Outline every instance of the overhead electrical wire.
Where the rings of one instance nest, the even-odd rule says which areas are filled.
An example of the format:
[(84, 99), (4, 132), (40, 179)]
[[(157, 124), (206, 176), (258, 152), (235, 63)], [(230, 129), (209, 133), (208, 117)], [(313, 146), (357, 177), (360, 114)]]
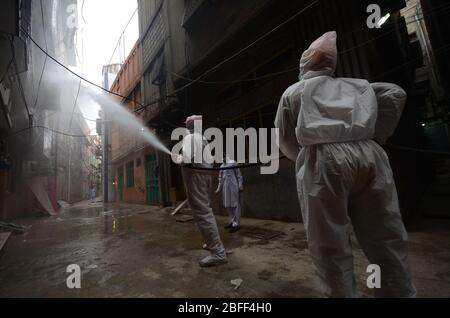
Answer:
[[(269, 163), (256, 162), (258, 163), (240, 164), (236, 166), (226, 167), (214, 167), (210, 168), (193, 166), (192, 164), (188, 164), (182, 165), (183, 167), (191, 170), (202, 171), (213, 171), (234, 170), (244, 168), (260, 167), (265, 166), (271, 164)], [(450, 152), (432, 150), (401, 146), (397, 145), (389, 144), (382, 147), (388, 150), (396, 150), (412, 152), (440, 156), (446, 157), (450, 157)], [(287, 159), (287, 156), (282, 155), (276, 158), (270, 158), (273, 160), (278, 160)]]
[(305, 7), (280, 24), (270, 30), (249, 44), (232, 55), (221, 62), (217, 64), (200, 75), (195, 79), (191, 82), (179, 88), (174, 90), (169, 96), (174, 95), (183, 90), (191, 86), (201, 80), (202, 78), (218, 69), (223, 65), (232, 60), (259, 42), (278, 30), (305, 12), (309, 9), (314, 6), (320, 2), (320, 0), (316, 0)]
[(142, 104), (138, 102), (133, 100), (130, 98), (117, 93), (111, 91), (85, 78), (81, 76), (60, 62), (43, 49), (31, 36), (21, 25), (21, 28), (24, 33), (38, 49), (40, 49), (43, 53), (48, 55), (48, 57), (60, 66), (73, 75), (77, 77), (87, 83), (101, 90), (111, 94), (122, 98), (125, 100), (133, 101), (139, 105), (143, 105)]
[[(111, 94), (122, 98), (125, 100), (133, 102), (141, 107), (134, 110), (133, 113), (137, 113), (152, 105), (159, 103), (163, 98), (174, 97), (179, 92), (197, 83), (203, 83), (207, 84), (212, 83), (222, 84), (243, 81), (248, 81), (252, 79), (245, 79), (230, 81), (218, 81), (212, 82), (202, 81), (201, 79), (206, 76), (251, 47), (300, 15), (313, 6), (317, 4), (320, 0), (317, 0), (312, 3), (295, 14), (276, 27), (272, 29), (242, 49), (203, 73), (195, 79), (185, 79), (190, 81), (189, 83), (173, 91), (162, 98), (158, 98), (144, 105), (140, 102), (134, 100), (129, 97), (111, 91), (84, 78), (71, 70), (50, 55), (30, 36), (26, 30), (22, 28), (23, 32), (27, 35), (34, 44), (51, 59), (72, 74), (89, 84)], [(292, 68), (258, 77), (255, 79), (265, 78), (270, 76), (274, 76), (296, 70), (293, 68)], [(346, 53), (367, 44), (375, 39), (370, 40), (353, 47), (338, 53)], [(391, 29), (375, 38), (376, 39), (393, 31)], [(415, 23), (419, 20), (423, 19), (425, 15), (421, 18), (408, 23)], [(176, 74), (177, 77), (182, 75)]]
[[(170, 97), (175, 96), (178, 92), (187, 88), (191, 86), (197, 82), (202, 78), (208, 74), (219, 68), (224, 64), (233, 59), (237, 56), (265, 38), (279, 29), (300, 15), (313, 6), (317, 4), (321, 0), (316, 0), (283, 22), (260, 37), (242, 49), (223, 61), (218, 64), (201, 75), (196, 79), (182, 87), (175, 90), (166, 96), (164, 97)], [(155, 100), (146, 105), (136, 101), (128, 97), (111, 91), (84, 78), (71, 70), (63, 64), (50, 55), (39, 45), (23, 27), (21, 27), (23, 31), (38, 48), (43, 52), (48, 55), (48, 57), (71, 73), (72, 74), (90, 84), (104, 91), (112, 94), (122, 98), (126, 100), (134, 102), (141, 107), (133, 111), (135, 113), (150, 106), (159, 102), (161, 98)]]
[[(213, 67), (209, 69), (195, 79), (190, 79), (191, 82), (177, 89), (168, 95), (167, 98), (178, 93), (178, 92), (187, 88), (198, 82), (200, 82), (202, 78), (219, 68), (224, 64), (233, 59), (254, 45), (291, 21), (303, 13), (311, 7), (317, 4), (321, 0), (317, 0), (312, 3), (295, 14), (276, 27), (272, 29), (251, 43), (228, 58), (219, 63)], [(367, 41), (345, 50), (338, 53), (343, 54), (365, 45), (375, 40), (392, 32), (394, 30), (389, 30), (383, 34)], [(276, 75), (286, 72), (286, 73), (292, 71), (292, 68), (287, 70), (274, 73)], [(416, 23), (418, 19), (405, 24), (407, 25), (411, 23)], [(434, 10), (430, 10), (430, 12), (437, 10), (436, 7)], [(230, 81), (231, 82), (235, 82), (240, 80)], [(364, 28), (364, 25), (359, 28)], [(438, 8), (442, 10), (442, 7)], [(422, 20), (425, 15), (421, 18)], [(206, 83), (211, 83), (209, 82), (203, 82)], [(354, 32), (355, 30), (350, 32)]]
[[(171, 97), (175, 95), (179, 92), (197, 83), (206, 83), (223, 84), (233, 82), (241, 82), (252, 81), (282, 74), (298, 69), (298, 67), (257, 77), (253, 79), (245, 79), (230, 81), (202, 81), (202, 78), (213, 72), (263, 39), (294, 19), (305, 11), (319, 2), (319, 0), (317, 0), (300, 11), (287, 20), (257, 39), (253, 42), (234, 54), (203, 73), (195, 79), (191, 79), (185, 78), (178, 74), (173, 73), (173, 75), (190, 81), (189, 83), (177, 89), (164, 97)], [(137, 112), (155, 103), (159, 102), (161, 98), (157, 99), (146, 105), (140, 103), (125, 96), (110, 91), (88, 80), (77, 74), (48, 54), (47, 50), (42, 49), (22, 26), (23, 31), (38, 48), (48, 57), (74, 75), (80, 78), (80, 87), (82, 80), (98, 88), (111, 94), (133, 102), (142, 107), (133, 112)], [(37, 128), (46, 129), (59, 134), (72, 137), (78, 137), (85, 138), (91, 136), (83, 135), (75, 135), (62, 132), (43, 126), (33, 126), (21, 130), (6, 137), (8, 137), (33, 128)], [(361, 43), (355, 47), (339, 52), (341, 54), (345, 53), (354, 49), (365, 45), (378, 38), (377, 37), (365, 42)], [(19, 77), (18, 77), (21, 94), (28, 112), (29, 113), (28, 107), (21, 83)], [(421, 151), (435, 153), (431, 151), (412, 148), (407, 149), (411, 151)], [(14, 62), (16, 70), (17, 72), (17, 64), (14, 56), (11, 62)], [(240, 167), (248, 167), (262, 164), (251, 164), (242, 166)], [(410, 22), (411, 23), (415, 23), (425, 17), (423, 17)], [(389, 31), (379, 36), (379, 37), (384, 36), (391, 31)], [(214, 168), (212, 169), (205, 169), (208, 170), (218, 170), (221, 168)], [(448, 47), (448, 45), (440, 48), (436, 51)], [(409, 61), (403, 64), (410, 64), (413, 61)], [(77, 99), (80, 88), (77, 93)], [(280, 157), (278, 159), (282, 159), (285, 157)], [(402, 68), (403, 65), (397, 66)], [(441, 153), (447, 155), (449, 153)], [(399, 149), (402, 147), (395, 147)]]
[(68, 132), (70, 132), (72, 128), (73, 117), (75, 110), (77, 106), (79, 96), (81, 89), (81, 84), (82, 80), (80, 78), (77, 91), (73, 105), (68, 130)]
[[(206, 84), (230, 84), (244, 82), (249, 82), (283, 74), (291, 72), (299, 69), (298, 64), (297, 66), (277, 72), (271, 73), (264, 75), (248, 79), (226, 80), (210, 81), (206, 81), (200, 80), (196, 82)], [(338, 54), (345, 54), (356, 49), (364, 46), (373, 41), (381, 38), (393, 32), (395, 30), (389, 30), (375, 37), (344, 50), (338, 52)], [(195, 80), (173, 72), (168, 72), (171, 74), (179, 78), (189, 81), (194, 82)], [(424, 19), (428, 15), (424, 15), (412, 21), (406, 22), (406, 25), (408, 25)], [(366, 27), (361, 26), (347, 33), (353, 33), (357, 31)], [(450, 4), (443, 5), (439, 9), (442, 9), (442, 7), (450, 7)], [(394, 22), (384, 24), (386, 25), (393, 24)], [(438, 9), (434, 9), (428, 12), (436, 11)]]
[[(253, 42), (252, 43), (218, 64), (201, 75), (195, 79), (192, 79), (191, 82), (180, 88), (179, 88), (164, 97), (170, 97), (176, 95), (180, 91), (189, 87), (195, 83), (198, 82), (205, 76), (240, 54), (246, 50), (283, 26), (305, 11), (305, 10), (319, 2), (319, 0), (316, 1), (300, 11), (287, 20)], [(37, 47), (51, 59), (72, 74), (77, 77), (81, 79), (91, 85), (111, 94), (122, 98), (125, 100), (133, 102), (140, 106), (140, 107), (132, 112), (136, 113), (148, 107), (161, 101), (161, 98), (156, 99), (153, 101), (145, 105), (128, 97), (111, 91), (84, 78), (70, 69), (50, 55), (34, 40), (26, 30), (22, 27), (23, 31)], [(294, 70), (290, 69), (288, 70), (282, 71), (275, 73), (276, 75), (281, 74), (284, 72), (289, 72)]]
[[(122, 38), (123, 34), (124, 36), (125, 31), (131, 22), (135, 15), (138, 11), (138, 8), (136, 8), (130, 18), (126, 25), (123, 29), (123, 31), (117, 42), (116, 46), (113, 51), (112, 55), (108, 63), (108, 65), (110, 65), (114, 57), (114, 55), (118, 47), (120, 48), (120, 42)], [(120, 58), (120, 50), (119, 53), (119, 63), (121, 63)]]
[[(297, 64), (296, 66), (288, 69), (259, 76), (251, 78), (244, 79), (240, 79), (228, 81), (201, 81), (203, 80), (198, 81), (198, 83), (207, 84), (228, 84), (246, 82), (250, 82), (257, 81), (263, 79), (268, 78), (279, 75), (294, 71), (298, 71), (299, 67)], [(179, 74), (172, 72), (168, 72), (178, 78), (190, 81), (192, 81), (192, 79), (183, 76)]]
[(81, 135), (71, 134), (56, 130), (45, 126), (37, 125), (35, 126), (27, 127), (12, 133), (4, 137), (5, 138), (9, 138), (16, 135), (20, 134), (24, 132), (35, 128), (47, 130), (57, 134), (63, 135), (68, 137), (85, 138), (92, 137), (96, 137), (99, 135)]
[[(33, 127), (28, 127), (15, 132), (3, 138), (8, 138), (34, 128), (46, 129), (55, 133), (71, 137), (87, 138), (92, 137), (98, 137), (98, 135), (78, 135), (70, 134), (55, 130), (48, 127), (42, 126), (31, 126)], [(450, 153), (444, 152), (437, 152), (435, 151), (416, 148), (410, 148), (399, 146), (392, 145), (388, 148), (395, 149), (413, 151), (433, 154), (440, 155), (450, 155)], [(396, 70), (397, 69), (403, 67), (408, 64), (414, 62), (414, 60), (411, 60), (394, 68), (387, 72), (377, 75), (380, 76), (385, 76), (386, 74)], [(439, 53), (435, 55), (441, 54), (450, 48), (450, 44), (441, 47), (434, 51)], [(376, 79), (377, 77), (371, 78)]]

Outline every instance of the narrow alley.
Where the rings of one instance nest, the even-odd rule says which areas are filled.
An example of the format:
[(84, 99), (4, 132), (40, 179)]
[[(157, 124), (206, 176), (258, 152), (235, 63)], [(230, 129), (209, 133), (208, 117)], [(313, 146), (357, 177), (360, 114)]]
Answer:
[[(59, 216), (28, 218), (20, 221), (19, 225), (31, 227), (24, 233), (12, 235), (0, 257), (0, 297), (215, 297), (223, 298), (234, 297), (270, 297), (321, 297), (310, 258), (308, 254), (305, 233), (302, 224), (250, 219), (242, 219), (243, 229), (235, 234), (221, 233), (224, 243), (228, 250), (229, 264), (220, 267), (205, 269), (198, 267), (197, 261), (201, 254), (201, 236), (189, 216), (189, 210), (183, 210), (179, 215), (171, 216), (172, 208), (162, 208), (125, 204), (103, 204), (98, 202), (85, 201), (61, 211)], [(450, 297), (450, 267), (450, 238), (449, 221), (435, 221), (427, 224), (420, 230), (409, 234), (410, 255), (413, 276), (419, 297)], [(371, 297), (371, 291), (365, 287), (367, 276), (365, 271), (368, 263), (357, 243), (353, 241), (357, 282), (363, 297)], [(78, 264), (81, 269), (81, 289), (68, 289), (66, 283), (67, 277), (66, 268), (71, 264)], [(240, 288), (236, 289), (230, 282), (241, 277), (242, 281)], [(220, 229), (226, 222), (225, 217), (217, 217)]]
[[(267, 306), (285, 301), (297, 309), (303, 298), (322, 301), (354, 304), (396, 298), (450, 298), (450, 40), (450, 2), (446, 0), (239, 0), (0, 0), (0, 301), (11, 303), (45, 298), (42, 302), (104, 298), (112, 304), (118, 298), (140, 298), (145, 305), (165, 309), (164, 298), (183, 314), (195, 301), (211, 308), (215, 301), (256, 305), (261, 297)], [(237, 312), (249, 312), (237, 305)]]

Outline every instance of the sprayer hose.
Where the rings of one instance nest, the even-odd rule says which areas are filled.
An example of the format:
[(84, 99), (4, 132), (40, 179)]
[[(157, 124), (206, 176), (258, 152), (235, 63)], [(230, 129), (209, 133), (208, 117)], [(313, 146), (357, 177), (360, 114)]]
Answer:
[[(268, 165), (263, 163), (252, 163), (250, 164), (244, 164), (235, 166), (227, 167), (215, 167), (211, 168), (201, 167), (196, 167), (191, 164), (183, 165), (181, 166), (191, 170), (204, 171), (221, 171), (239, 169), (244, 168), (259, 167)], [(414, 152), (439, 156), (450, 157), (450, 152), (441, 151), (437, 151), (425, 149), (409, 147), (394, 145), (387, 145), (384, 147), (388, 150), (398, 150), (403, 151)], [(286, 159), (286, 156), (281, 156), (279, 157), (272, 160), (279, 160)]]

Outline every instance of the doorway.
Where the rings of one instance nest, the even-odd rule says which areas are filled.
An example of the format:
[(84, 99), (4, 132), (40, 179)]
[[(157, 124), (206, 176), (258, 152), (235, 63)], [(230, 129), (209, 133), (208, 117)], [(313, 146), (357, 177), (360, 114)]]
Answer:
[(156, 157), (155, 155), (147, 155), (145, 162), (146, 186), (146, 203), (149, 205), (159, 205), (160, 200), (159, 199), (159, 192), (158, 171), (158, 167)]

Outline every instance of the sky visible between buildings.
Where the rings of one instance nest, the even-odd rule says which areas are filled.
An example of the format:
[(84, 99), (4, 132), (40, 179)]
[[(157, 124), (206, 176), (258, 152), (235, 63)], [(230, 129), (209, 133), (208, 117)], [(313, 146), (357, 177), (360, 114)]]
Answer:
[[(101, 86), (103, 81), (102, 74), (102, 67), (107, 64), (122, 62), (128, 54), (137, 40), (139, 35), (138, 26), (138, 15), (134, 13), (137, 7), (137, 1), (133, 0), (82, 0), (78, 2), (78, 28), (76, 37), (76, 41), (78, 65), (73, 70), (87, 79)], [(94, 119), (98, 118), (99, 108), (80, 104), (81, 111), (87, 119)], [(96, 124), (95, 121), (87, 120), (87, 124), (91, 130), (91, 134), (96, 134), (95, 128)], [(129, 20), (133, 16), (133, 20)]]

